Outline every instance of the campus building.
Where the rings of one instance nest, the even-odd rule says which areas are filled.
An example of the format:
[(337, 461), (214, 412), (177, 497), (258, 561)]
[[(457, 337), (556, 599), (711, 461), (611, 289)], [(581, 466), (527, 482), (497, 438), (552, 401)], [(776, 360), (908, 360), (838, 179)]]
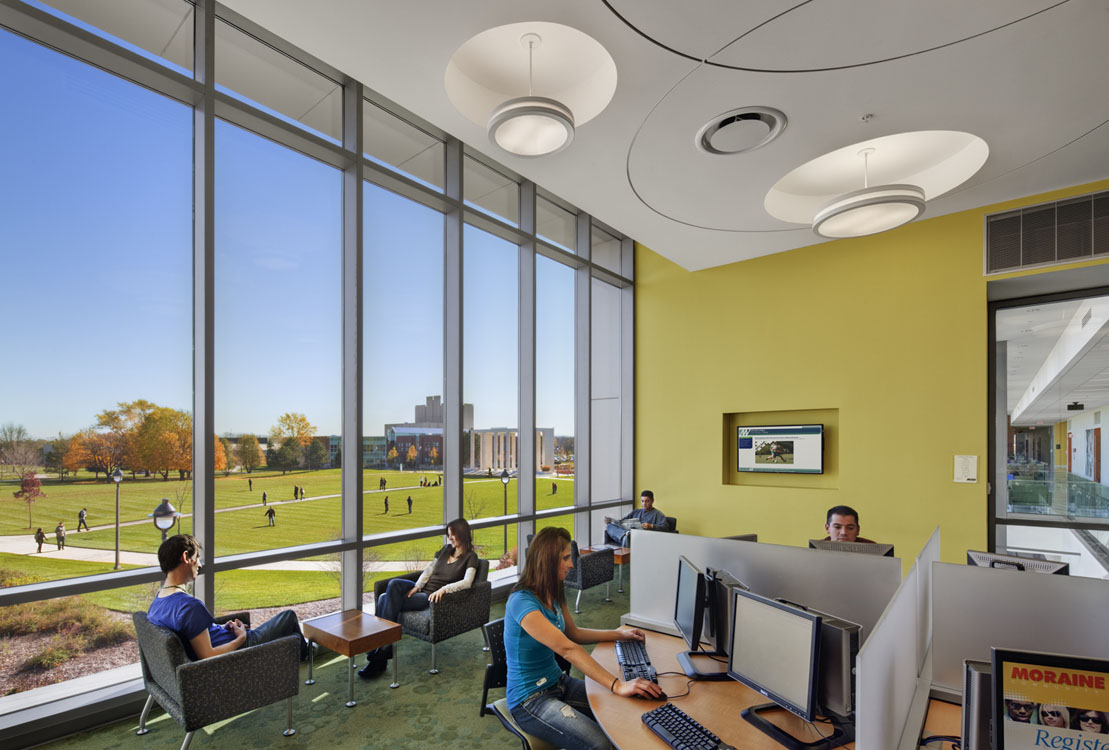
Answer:
[[(347, 472), (322, 531), (291, 546), (227, 550), (226, 513), (216, 513), (211, 439), (245, 407), (273, 415), (272, 391), (316, 400), (329, 421), (328, 448), (343, 467), (384, 465), (391, 446), (439, 453), (443, 474), (443, 521), (464, 515), (463, 474), (511, 469), (519, 505), (505, 547), (525, 548), (541, 503), (532, 478), (553, 462), (554, 434), (536, 414), (566, 414), (574, 440), (574, 491), (557, 492), (554, 514), (582, 542), (600, 542), (604, 516), (624, 513), (646, 487), (685, 534), (715, 537), (757, 531), (760, 543), (800, 546), (823, 533), (824, 511), (839, 502), (858, 508), (865, 536), (894, 544), (906, 560), (941, 526), (943, 561), (962, 562), (968, 549), (1016, 549), (1068, 557), (1075, 574), (1104, 577), (1109, 447), (1100, 434), (1106, 368), (1093, 366), (1106, 319), (1088, 306), (1109, 294), (1109, 131), (1102, 89), (1109, 15), (1087, 2), (1015, 5), (992, 0), (977, 10), (905, 20), (892, 13), (865, 24), (806, 3), (766, 24), (747, 4), (704, 4), (726, 18), (703, 17), (689, 4), (664, 3), (580, 3), (440, 3), (432, 14), (420, 3), (149, 0), (122, 13), (116, 3), (0, 2), (0, 71), (13, 98), (0, 125), (8, 194), (0, 234), (7, 269), (28, 298), (77, 300), (79, 311), (56, 304), (14, 309), (13, 330), (108, 330), (151, 322), (125, 340), (144, 343), (142, 377), (194, 414), (194, 479), (188, 487), (207, 569), (195, 592), (212, 609), (220, 605), (219, 577), (257, 564), (341, 555), (341, 607), (362, 607), (365, 550), (440, 536), (438, 527), (365, 534), (344, 521), (361, 517), (362, 485)], [(489, 28), (532, 18), (581, 30), (608, 49), (614, 93), (606, 107), (590, 105), (566, 151), (532, 159), (498, 150), (485, 128), (496, 101), (480, 101), (480, 125), (442, 90), (455, 49)], [(923, 217), (891, 231), (827, 241), (805, 219), (787, 222), (766, 212), (768, 192), (794, 168), (845, 147), (905, 132), (973, 132), (989, 146), (976, 176), (927, 199)], [(137, 666), (58, 685), (4, 716), (0, 744), (18, 747), (137, 711), (144, 699)], [(71, 343), (35, 350), (36, 368), (6, 368), (0, 388), (44, 412), (75, 391), (104, 390), (127, 373), (119, 352), (100, 341), (75, 355)], [(736, 466), (736, 429), (758, 424), (824, 425), (823, 472), (814, 475), (740, 473)], [(0, 607), (157, 583), (158, 571), (139, 568), (0, 589)], [(1027, 425), (1009, 418), (1072, 321), (1086, 336), (1053, 373)], [(360, 421), (367, 400), (393, 407), (411, 398), (396, 383), (419, 376), (421, 393), (440, 392), (377, 438)], [(506, 397), (515, 416), (500, 428), (476, 429), (464, 385), (481, 381)], [(873, 158), (850, 154), (840, 178), (854, 189), (882, 176), (881, 149)], [(519, 69), (495, 68), (526, 85), (526, 56)]]

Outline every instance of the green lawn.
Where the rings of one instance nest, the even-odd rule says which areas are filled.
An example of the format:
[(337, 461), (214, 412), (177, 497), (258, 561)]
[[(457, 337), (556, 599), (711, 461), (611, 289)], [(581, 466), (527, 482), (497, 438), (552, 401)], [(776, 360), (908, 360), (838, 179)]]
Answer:
[[(37, 500), (30, 509), (34, 520), (29, 532), (40, 526), (49, 532), (61, 519), (70, 531), (76, 530), (78, 510), (88, 508), (90, 526), (114, 523), (115, 505), (115, 484), (103, 479), (95, 480), (85, 471), (75, 478), (42, 480), (42, 490), (47, 496)], [(261, 502), (262, 491), (266, 492), (269, 500), (292, 500), (294, 485), (302, 486), (309, 497), (340, 493), (340, 469), (327, 469), (315, 471), (297, 470), (282, 476), (280, 472), (266, 471), (215, 477), (215, 504), (218, 509)], [(166, 497), (182, 512), (191, 512), (191, 480), (181, 481), (174, 478), (164, 481), (159, 477), (133, 479), (127, 474), (120, 486), (120, 513), (122, 522), (144, 519)], [(19, 487), (13, 480), (0, 483), (0, 498), (6, 510), (0, 517), (0, 536), (28, 532), (28, 516), (26, 503), (11, 496)], [(363, 472), (365, 490), (376, 490), (380, 478), (385, 477), (389, 489), (404, 486), (418, 486), (420, 478), (426, 476), (433, 482), (436, 475), (430, 472), (367, 471)]]
[[(281, 482), (289, 488), (282, 500), (291, 500), (293, 483), (302, 484), (311, 496), (314, 487), (339, 489), (339, 470), (293, 473), (284, 478), (270, 474), (257, 477), (254, 493), (248, 492), (243, 476), (216, 479), (217, 506), (223, 508), (253, 502), (249, 507), (215, 513), (218, 556), (333, 540), (341, 533), (339, 497), (276, 504), (276, 527), (268, 526), (260, 500), (262, 486), (277, 488)], [(397, 487), (401, 481), (419, 480), (419, 475), (408, 473), (386, 475), (392, 490), (364, 494), (364, 533), (373, 534), (442, 524), (442, 487)], [(478, 479), (468, 480), (463, 487), (467, 514), (488, 517), (504, 512), (504, 488), (499, 480)], [(122, 550), (155, 553), (162, 537), (143, 513), (141, 524), (120, 527)], [(376, 548), (382, 560), (428, 559), (442, 543), (440, 536), (414, 542), (401, 543)], [(114, 550), (114, 527), (79, 533), (68, 523), (67, 546)], [(572, 481), (559, 479), (560, 493), (551, 495), (551, 479), (536, 479), (538, 508), (554, 508), (572, 502)], [(483, 556), (496, 560), (504, 553), (503, 531), (497, 529), (477, 531), (475, 542)], [(133, 493), (154, 491), (168, 483), (138, 482), (124, 486)], [(62, 502), (62, 496), (88, 486), (68, 483), (56, 488), (57, 502)], [(516, 512), (516, 479), (508, 484), (508, 513)], [(23, 557), (22, 570), (37, 571), (37, 556)], [(192, 518), (183, 518), (177, 532), (192, 533)], [(376, 488), (380, 473), (367, 472), (366, 485)], [(98, 524), (97, 510), (89, 500), (91, 524)], [(51, 545), (53, 523), (44, 524)], [(406, 497), (413, 497), (413, 511), (409, 515)], [(389, 514), (384, 512), (384, 497), (389, 496)], [(509, 527), (509, 540), (513, 539), (515, 528)], [(35, 548), (28, 533), (28, 550)], [(27, 533), (26, 528), (6, 532)], [(188, 483), (169, 482), (179, 487)], [(145, 505), (148, 513), (154, 505)]]

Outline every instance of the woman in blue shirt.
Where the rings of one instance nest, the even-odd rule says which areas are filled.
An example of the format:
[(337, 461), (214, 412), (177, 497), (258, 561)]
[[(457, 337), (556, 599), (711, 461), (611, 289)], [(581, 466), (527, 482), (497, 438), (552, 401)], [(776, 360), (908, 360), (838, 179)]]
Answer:
[(562, 583), (572, 566), (570, 533), (563, 528), (549, 527), (540, 531), (529, 547), (524, 570), (507, 603), (504, 635), (507, 664), (507, 701), (513, 717), (526, 732), (568, 750), (594, 750), (612, 748), (611, 743), (595, 720), (588, 703), (584, 681), (562, 674), (555, 659), (556, 652), (587, 676), (619, 695), (658, 698), (662, 690), (657, 684), (641, 679), (625, 682), (602, 667), (579, 645), (625, 639), (646, 640), (641, 630), (593, 630), (576, 627), (566, 602)]

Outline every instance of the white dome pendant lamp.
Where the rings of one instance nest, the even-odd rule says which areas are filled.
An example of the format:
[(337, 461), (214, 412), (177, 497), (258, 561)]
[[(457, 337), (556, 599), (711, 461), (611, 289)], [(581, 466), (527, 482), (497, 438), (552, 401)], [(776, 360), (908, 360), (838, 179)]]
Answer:
[(921, 188), (910, 184), (889, 184), (869, 187), (868, 159), (877, 149), (865, 148), (858, 152), (864, 162), (864, 185), (862, 189), (838, 196), (825, 205), (814, 217), (812, 225), (813, 231), (819, 236), (831, 239), (859, 237), (884, 232), (910, 222), (922, 214), (925, 207), (925, 194)]
[(528, 95), (506, 101), (494, 110), (488, 124), (489, 137), (493, 143), (512, 154), (527, 157), (534, 157), (557, 153), (568, 147), (573, 140), (575, 128), (573, 115), (569, 107), (554, 99), (533, 95), (533, 51), (540, 46), (542, 39), (537, 33), (526, 33), (520, 38), (521, 45), (528, 49)]

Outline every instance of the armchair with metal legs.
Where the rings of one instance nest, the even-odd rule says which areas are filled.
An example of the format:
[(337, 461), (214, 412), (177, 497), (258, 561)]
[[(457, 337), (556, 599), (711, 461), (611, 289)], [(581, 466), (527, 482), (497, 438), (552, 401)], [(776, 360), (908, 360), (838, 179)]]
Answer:
[[(283, 699), (287, 701), (287, 726), (283, 733), (287, 737), (296, 733), (292, 725), (292, 698), (298, 694), (301, 639), (294, 635), (197, 661), (189, 660), (179, 637), (172, 631), (149, 622), (144, 612), (135, 612), (132, 616), (140, 651), (140, 660), (145, 687), (149, 694), (140, 718), (139, 735), (147, 734), (146, 722), (150, 709), (155, 701), (183, 727), (186, 733), (181, 750), (187, 750), (195, 731), (211, 724)], [(236, 617), (249, 625), (249, 613), (235, 613), (216, 620), (221, 623)]]

